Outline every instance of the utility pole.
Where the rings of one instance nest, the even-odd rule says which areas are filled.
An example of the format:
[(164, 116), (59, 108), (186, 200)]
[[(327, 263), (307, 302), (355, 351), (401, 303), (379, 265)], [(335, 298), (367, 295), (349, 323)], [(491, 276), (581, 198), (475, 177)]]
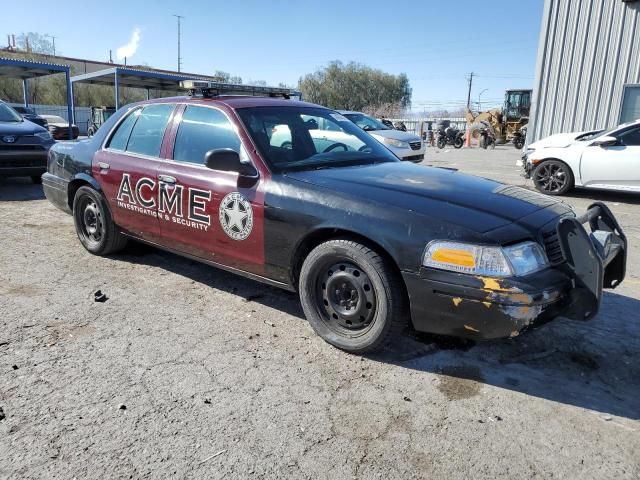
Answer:
[(52, 40), (53, 52), (53, 56), (56, 56), (56, 50), (55, 39), (58, 37), (47, 34), (44, 36), (51, 38)]
[(173, 16), (177, 18), (178, 34), (177, 42), (178, 52), (177, 69), (179, 73), (181, 70), (181, 62), (182, 64), (181, 57), (181, 20), (185, 17), (180, 15), (174, 14)]
[(469, 86), (468, 91), (467, 108), (470, 108), (470, 102), (472, 85), (474, 74), (474, 72), (471, 72), (468, 79), (468, 84)]

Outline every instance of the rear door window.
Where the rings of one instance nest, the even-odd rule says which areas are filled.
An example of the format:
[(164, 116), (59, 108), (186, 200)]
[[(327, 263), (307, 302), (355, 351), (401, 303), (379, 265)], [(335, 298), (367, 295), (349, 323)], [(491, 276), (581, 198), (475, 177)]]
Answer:
[(111, 138), (107, 146), (109, 148), (122, 151), (126, 150), (130, 135), (134, 125), (142, 109), (137, 109), (129, 114), (118, 126)]
[(130, 134), (126, 149), (127, 152), (157, 157), (159, 155), (166, 127), (174, 108), (173, 104), (151, 104), (143, 108), (141, 112), (137, 115), (137, 119)]

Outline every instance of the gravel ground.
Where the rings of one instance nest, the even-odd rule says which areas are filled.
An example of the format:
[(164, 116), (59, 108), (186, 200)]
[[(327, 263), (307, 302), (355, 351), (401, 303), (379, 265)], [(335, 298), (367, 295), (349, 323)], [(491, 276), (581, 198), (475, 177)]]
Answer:
[[(607, 201), (627, 232), (631, 246), (626, 283), (605, 295), (602, 311), (593, 321), (583, 323), (560, 319), (536, 331), (509, 340), (470, 345), (405, 334), (381, 354), (364, 358), (339, 352), (316, 337), (304, 319), (296, 296), (149, 247), (135, 246), (117, 257), (101, 258), (87, 254), (76, 238), (71, 219), (44, 200), (41, 189), (21, 179), (0, 181), (0, 415), (0, 477), (16, 479), (189, 478), (409, 479), (414, 478), (640, 478), (640, 212), (640, 197), (574, 191), (565, 201), (584, 209), (594, 198)], [(514, 165), (519, 153), (508, 146), (491, 151), (463, 150), (428, 151), (426, 163), (452, 167), (515, 184), (526, 185)], [(105, 303), (93, 302), (96, 289), (109, 297)]]

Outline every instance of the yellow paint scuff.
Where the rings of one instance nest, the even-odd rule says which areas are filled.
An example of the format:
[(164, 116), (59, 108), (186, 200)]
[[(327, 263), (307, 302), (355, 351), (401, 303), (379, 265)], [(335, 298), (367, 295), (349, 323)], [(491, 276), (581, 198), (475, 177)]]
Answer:
[(456, 307), (462, 302), (462, 298), (458, 297), (455, 297), (451, 299)]
[(465, 329), (475, 332), (479, 332), (479, 330), (474, 328), (470, 326), (465, 324), (464, 327)]

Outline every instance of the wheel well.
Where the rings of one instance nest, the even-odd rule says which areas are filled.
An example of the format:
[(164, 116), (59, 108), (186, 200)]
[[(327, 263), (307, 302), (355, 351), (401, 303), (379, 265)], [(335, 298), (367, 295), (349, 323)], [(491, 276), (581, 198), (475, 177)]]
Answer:
[(70, 182), (67, 190), (68, 196), (68, 204), (71, 211), (73, 211), (73, 202), (77, 191), (80, 187), (85, 186), (93, 187), (88, 181), (81, 179), (76, 179)]
[(373, 250), (381, 256), (385, 258), (396, 274), (401, 284), (406, 301), (409, 306), (409, 299), (406, 286), (402, 277), (400, 269), (391, 255), (379, 244), (360, 234), (342, 229), (329, 228), (317, 230), (313, 232), (304, 238), (299, 244), (293, 257), (292, 268), (290, 275), (292, 284), (297, 290), (298, 286), (299, 276), (304, 260), (311, 251), (320, 244), (330, 240), (339, 239), (347, 239), (355, 241), (364, 245)]

